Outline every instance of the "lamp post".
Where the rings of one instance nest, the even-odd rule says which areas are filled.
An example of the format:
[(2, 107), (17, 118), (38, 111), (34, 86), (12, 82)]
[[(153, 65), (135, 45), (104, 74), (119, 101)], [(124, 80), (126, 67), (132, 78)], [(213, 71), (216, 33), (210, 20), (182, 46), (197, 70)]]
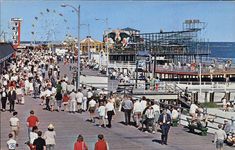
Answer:
[(199, 89), (200, 93), (200, 97), (202, 95), (202, 91), (201, 82), (202, 70), (201, 66), (202, 68), (201, 63), (199, 63), (199, 81), (200, 91)]
[[(92, 59), (91, 58), (90, 45), (90, 40), (88, 40), (88, 60)], [(90, 24), (80, 24), (86, 26), (87, 26), (88, 30), (88, 37), (86, 38), (91, 38), (90, 35)]]
[(71, 7), (76, 13), (77, 11), (78, 23), (78, 29), (77, 42), (78, 52), (77, 56), (78, 54), (77, 67), (77, 78), (76, 89), (78, 89), (80, 85), (80, 6), (79, 4), (78, 8), (77, 8), (73, 6), (68, 4), (62, 4), (61, 7)]
[[(106, 64), (107, 62), (107, 67), (106, 74), (108, 77), (109, 73), (108, 69), (109, 63), (109, 53), (108, 46), (108, 42), (107, 40), (106, 46), (106, 50), (107, 58), (106, 56), (107, 59)], [(109, 31), (108, 24), (108, 18), (102, 19), (98, 18), (94, 19), (97, 21), (101, 21), (105, 22), (106, 26), (107, 38), (108, 40), (108, 29)]]

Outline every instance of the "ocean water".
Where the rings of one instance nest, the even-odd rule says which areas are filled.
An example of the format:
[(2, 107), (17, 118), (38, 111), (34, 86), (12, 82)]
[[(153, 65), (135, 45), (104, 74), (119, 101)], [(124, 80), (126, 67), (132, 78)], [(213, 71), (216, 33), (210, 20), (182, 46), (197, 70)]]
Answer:
[(209, 46), (211, 51), (211, 53), (210, 57), (220, 58), (224, 58), (226, 59), (230, 58), (234, 61), (232, 62), (235, 63), (235, 42), (209, 42)]

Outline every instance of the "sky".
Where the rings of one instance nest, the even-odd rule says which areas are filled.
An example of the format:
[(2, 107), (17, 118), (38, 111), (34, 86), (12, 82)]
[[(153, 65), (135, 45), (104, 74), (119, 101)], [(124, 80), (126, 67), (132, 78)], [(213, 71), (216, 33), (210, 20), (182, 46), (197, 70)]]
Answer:
[[(141, 33), (158, 32), (162, 29), (164, 31), (173, 31), (182, 30), (182, 24), (185, 19), (198, 19), (207, 23), (207, 27), (203, 33), (203, 37), (207, 40), (215, 42), (235, 42), (235, 2), (207, 1), (208, 2), (194, 1), (170, 1), (112, 1), (75, 1), (67, 0), (69, 1), (57, 0), (23, 0), (19, 1), (13, 0), (0, 0), (1, 4), (0, 12), (1, 24), (0, 30), (8, 33), (8, 39), (10, 31), (9, 28), (10, 24), (9, 22), (12, 17), (23, 18), (22, 25), (22, 35), (21, 33), (22, 40), (27, 41), (36, 39), (39, 40), (63, 40), (66, 34), (70, 34), (73, 36), (77, 36), (78, 29), (77, 28), (77, 14), (71, 10), (73, 8), (65, 7), (61, 7), (61, 4), (68, 4), (77, 7), (80, 5), (80, 12), (81, 24), (90, 24), (90, 34), (94, 39), (102, 40), (102, 35), (105, 29), (107, 29), (104, 19), (108, 18), (108, 28), (115, 29), (121, 29), (126, 27), (130, 27), (141, 31)], [(87, 25), (81, 25), (80, 37), (83, 38), (88, 35), (88, 29)], [(36, 36), (32, 36), (31, 31), (36, 32)], [(98, 21), (95, 18), (103, 19)], [(35, 17), (39, 18), (36, 21)]]

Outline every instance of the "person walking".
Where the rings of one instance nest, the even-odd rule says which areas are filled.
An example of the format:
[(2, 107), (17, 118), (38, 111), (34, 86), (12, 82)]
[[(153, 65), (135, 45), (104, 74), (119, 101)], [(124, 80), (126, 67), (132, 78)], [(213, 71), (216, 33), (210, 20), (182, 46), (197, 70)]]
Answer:
[(55, 148), (56, 142), (55, 144), (56, 131), (55, 133), (53, 124), (49, 124), (48, 127), (48, 132), (47, 130), (44, 134), (44, 138), (46, 142), (46, 150), (54, 150)]
[(13, 88), (11, 85), (10, 90), (8, 93), (8, 99), (10, 106), (9, 112), (10, 110), (10, 112), (15, 111), (14, 109), (16, 98), (16, 92)]
[(105, 114), (105, 107), (103, 102), (100, 102), (100, 107), (99, 105), (97, 112), (98, 110), (99, 120), (99, 127), (103, 127), (101, 126), (106, 127)]
[(62, 99), (63, 97), (61, 91), (57, 91), (56, 96), (55, 94), (55, 98), (57, 103), (57, 111), (59, 112), (61, 109)]
[[(86, 106), (89, 106), (89, 102), (93, 99), (93, 93), (90, 88), (89, 90), (88, 88), (87, 97), (87, 102)], [(87, 109), (88, 111), (88, 108)]]
[(38, 128), (39, 122), (40, 124), (38, 117), (36, 117), (33, 110), (31, 110), (30, 113), (30, 115), (27, 119), (28, 132), (29, 142), (30, 140), (30, 132), (31, 132), (33, 127), (37, 126)]
[(8, 139), (7, 144), (8, 150), (16, 150), (17, 144), (16, 140), (13, 138), (13, 134), (11, 133), (9, 133), (8, 138), (9, 136), (9, 141)]
[(74, 145), (74, 150), (88, 150), (88, 148), (86, 144), (82, 135), (78, 135), (76, 143)]
[(63, 106), (63, 110), (61, 111), (68, 111), (68, 102), (70, 98), (67, 93), (64, 93), (62, 100), (63, 98), (63, 104), (62, 102)]
[(96, 105), (96, 101), (93, 99), (92, 98), (89, 102), (88, 111), (89, 109), (90, 114), (90, 118), (92, 123), (95, 123), (95, 115)]
[(16, 141), (17, 136), (18, 137), (20, 125), (20, 121), (17, 117), (18, 112), (17, 114), (17, 112), (13, 112), (13, 117), (10, 118), (9, 123), (10, 121), (10, 125), (13, 135), (13, 137)]
[(140, 121), (142, 112), (141, 99), (139, 100), (137, 100), (134, 102), (133, 111), (135, 123), (137, 128), (140, 128)]
[(40, 131), (38, 131), (38, 138), (34, 140), (33, 144), (33, 148), (36, 150), (46, 150), (46, 142), (42, 137), (42, 132)]
[(108, 123), (107, 127), (110, 128), (112, 127), (111, 123), (113, 115), (115, 115), (115, 111), (113, 103), (112, 104), (111, 100), (108, 100), (108, 103), (105, 105), (107, 118), (108, 119)]
[(163, 110), (163, 112), (159, 117), (158, 121), (160, 125), (161, 130), (162, 130), (161, 140), (161, 144), (163, 144), (167, 145), (168, 135), (168, 134), (170, 127), (171, 121), (171, 117), (169, 114), (168, 115), (166, 110)]
[(16, 86), (16, 98), (17, 102), (15, 103), (22, 104), (24, 104), (22, 102), (23, 96), (23, 92), (21, 87), (20, 86)]
[(52, 93), (50, 89), (48, 87), (47, 89), (44, 94), (45, 94), (46, 104), (46, 110), (50, 111), (51, 110), (50, 107), (50, 101)]
[(8, 98), (7, 94), (8, 94), (5, 87), (2, 88), (1, 96), (2, 110), (4, 113), (6, 110), (6, 108), (7, 96)]
[(75, 113), (76, 111), (76, 102), (77, 104), (76, 99), (76, 94), (73, 88), (72, 93), (71, 91), (69, 98), (70, 96), (70, 101), (69, 102), (70, 108), (69, 112), (71, 113)]
[(146, 119), (145, 121), (147, 132), (150, 132), (149, 126), (152, 126), (152, 133), (155, 133), (155, 122), (154, 124), (155, 116), (155, 112), (152, 106), (149, 106), (146, 111), (145, 113)]
[(83, 111), (86, 111), (87, 107), (87, 103), (88, 91), (84, 85), (82, 92), (83, 94), (82, 108)]
[(33, 144), (34, 140), (38, 138), (38, 128), (39, 127), (35, 126), (31, 129), (33, 130), (30, 132), (30, 139), (29, 143), (26, 144), (30, 147), (30, 150), (35, 150), (35, 148), (33, 148)]
[(98, 140), (95, 144), (95, 150), (109, 150), (109, 147), (107, 142), (105, 141), (104, 136), (103, 134), (99, 134), (98, 136)]
[(79, 88), (78, 91), (76, 95), (77, 104), (77, 108), (78, 112), (77, 110), (78, 113), (82, 113), (82, 109), (81, 109), (83, 98), (84, 97), (83, 94)]
[(130, 125), (131, 111), (132, 113), (133, 107), (134, 106), (132, 101), (129, 99), (131, 98), (125, 97), (123, 103), (122, 102), (122, 107), (124, 112), (125, 118), (125, 125)]
[(219, 150), (223, 150), (223, 145), (224, 141), (227, 137), (226, 132), (222, 129), (222, 125), (220, 123), (218, 126), (218, 130), (215, 132), (214, 137), (214, 141), (216, 144), (216, 149)]

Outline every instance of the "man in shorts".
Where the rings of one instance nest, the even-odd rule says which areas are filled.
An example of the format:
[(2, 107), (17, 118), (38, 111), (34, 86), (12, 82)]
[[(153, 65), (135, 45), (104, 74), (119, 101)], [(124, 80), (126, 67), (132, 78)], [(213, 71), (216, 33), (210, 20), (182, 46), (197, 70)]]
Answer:
[(20, 123), (19, 124), (19, 119), (17, 117), (18, 112), (17, 114), (17, 112), (13, 112), (13, 117), (9, 118), (11, 119), (9, 120), (12, 132), (13, 134), (14, 132), (13, 136), (14, 134), (13, 138), (16, 139), (18, 135), (19, 131)]
[(95, 115), (96, 105), (96, 101), (93, 99), (92, 98), (89, 102), (88, 109), (90, 113), (91, 122), (95, 123)]
[(216, 131), (214, 137), (214, 141), (216, 144), (216, 149), (219, 150), (223, 150), (223, 147), (224, 141), (227, 137), (227, 136), (224, 130), (222, 130), (222, 126), (220, 123), (218, 126), (218, 130)]

